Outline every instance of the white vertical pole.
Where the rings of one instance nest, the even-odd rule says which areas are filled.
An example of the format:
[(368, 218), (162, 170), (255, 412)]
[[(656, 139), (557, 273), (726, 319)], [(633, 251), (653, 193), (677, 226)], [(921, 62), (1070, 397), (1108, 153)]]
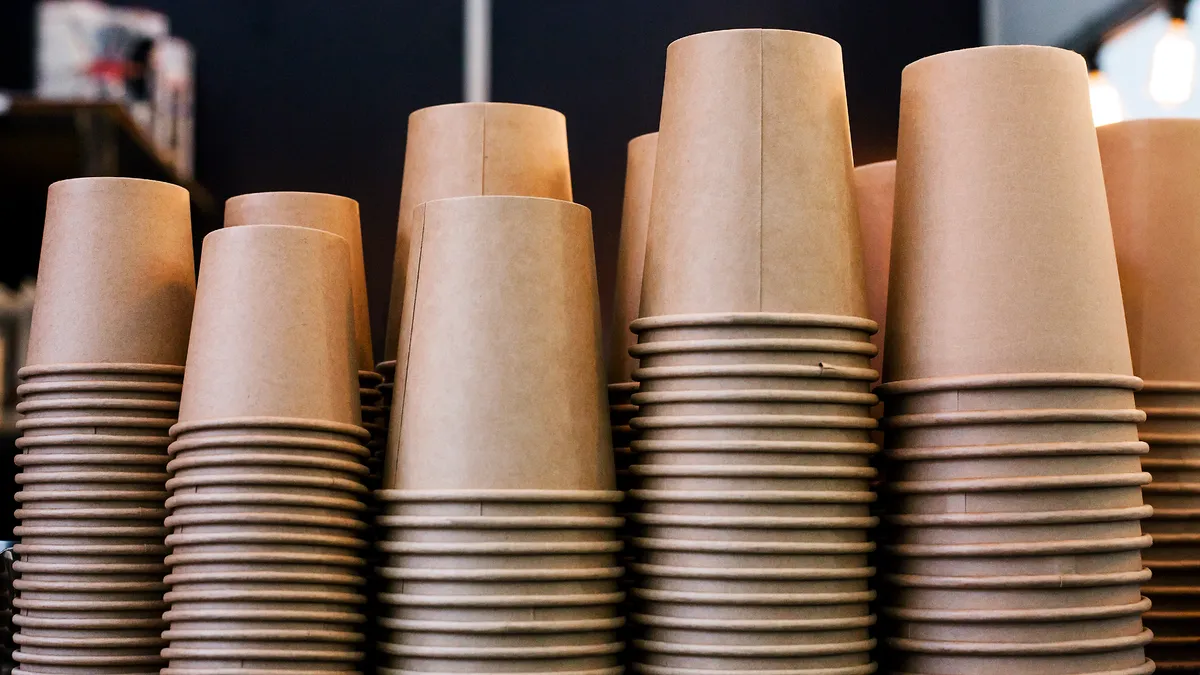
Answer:
[(464, 0), (464, 100), (470, 102), (489, 101), (491, 84), (491, 0)]
[(1004, 38), (1003, 29), (1004, 0), (983, 0), (980, 13), (981, 25), (981, 37), (983, 45), (996, 45), (1001, 44)]

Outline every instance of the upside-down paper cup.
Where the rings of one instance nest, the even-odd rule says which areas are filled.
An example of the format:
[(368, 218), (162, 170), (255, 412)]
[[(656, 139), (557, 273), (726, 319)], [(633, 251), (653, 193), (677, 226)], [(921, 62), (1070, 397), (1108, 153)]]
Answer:
[(1022, 373), (1065, 373), (1132, 374), (1118, 275), (1095, 128), (1091, 119), (1085, 63), (1077, 53), (1049, 47), (999, 46), (954, 51), (921, 59), (906, 68), (903, 76), (890, 282), (884, 383), (947, 376)]
[(629, 347), (636, 343), (636, 339), (629, 329), (629, 324), (640, 316), (641, 291), (658, 136), (657, 132), (635, 137), (628, 145), (625, 185), (611, 332), (608, 337), (607, 374), (610, 385), (631, 382), (631, 373), (638, 363), (628, 352)]
[(640, 312), (643, 317), (707, 312), (771, 312), (866, 316), (861, 245), (858, 229), (840, 45), (826, 37), (781, 30), (730, 30), (693, 35), (676, 41), (669, 46)]
[(408, 130), (384, 359), (386, 363), (394, 361), (401, 332), (400, 326), (413, 225), (413, 210), (420, 204), (437, 199), (486, 195), (523, 195), (568, 200), (572, 197), (565, 117), (557, 111), (535, 106), (490, 102), (449, 104), (421, 109), (410, 115)]
[(1194, 228), (1186, 226), (1200, 214), (1200, 198), (1187, 179), (1200, 169), (1197, 151), (1200, 147), (1200, 121), (1185, 119), (1148, 119), (1122, 122), (1097, 128), (1098, 136), (1135, 373), (1146, 380), (1200, 381), (1200, 363), (1195, 356), (1195, 336), (1184, 328), (1200, 310), (1196, 289), (1200, 287), (1200, 278), (1191, 260), (1200, 243)]
[(359, 371), (370, 371), (374, 363), (373, 358), (361, 229), (358, 202), (338, 195), (300, 192), (266, 192), (241, 195), (227, 200), (225, 207), (224, 227), (248, 225), (282, 225), (303, 227), (325, 231), (343, 238), (349, 247), (350, 281), (353, 306), (356, 354)]
[[(610, 490), (614, 484), (614, 469), (600, 352), (598, 302), (588, 210), (570, 202), (524, 197), (471, 197), (430, 202), (417, 210), (397, 379), (404, 384), (393, 403), (385, 488), (434, 490), (483, 489)], [(518, 399), (537, 402), (518, 418), (513, 416), (508, 402)], [(535, 361), (545, 367), (528, 368)]]
[(260, 225), (225, 228), (206, 237), (179, 419), (182, 424), (221, 419), (265, 416), (358, 425), (360, 421), (347, 245), (341, 237), (308, 228)]
[(882, 372), (883, 349), (886, 324), (888, 280), (889, 272), (895, 186), (896, 160), (890, 160), (856, 167), (854, 172), (860, 229), (862, 240), (868, 310), (870, 318), (879, 324), (879, 331), (871, 339), (880, 352), (872, 359), (872, 368)]
[(49, 188), (46, 223), (39, 266), (39, 283), (26, 361), (27, 366), (88, 363), (156, 364), (179, 366), (183, 364), (195, 288), (188, 191), (162, 182), (122, 178), (82, 178), (57, 182)]

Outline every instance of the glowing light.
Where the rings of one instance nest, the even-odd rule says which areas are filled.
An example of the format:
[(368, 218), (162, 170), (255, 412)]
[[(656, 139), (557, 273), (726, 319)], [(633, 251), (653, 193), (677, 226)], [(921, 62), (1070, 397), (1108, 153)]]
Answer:
[(1124, 116), (1120, 96), (1116, 88), (1110, 83), (1102, 72), (1098, 70), (1094, 70), (1089, 73), (1089, 88), (1094, 124), (1100, 126), (1121, 121)]
[(1196, 51), (1195, 45), (1188, 35), (1186, 22), (1181, 19), (1173, 19), (1167, 31), (1156, 45), (1154, 50), (1149, 83), (1149, 91), (1152, 98), (1161, 105), (1169, 107), (1179, 105), (1189, 100), (1192, 96), (1195, 71)]

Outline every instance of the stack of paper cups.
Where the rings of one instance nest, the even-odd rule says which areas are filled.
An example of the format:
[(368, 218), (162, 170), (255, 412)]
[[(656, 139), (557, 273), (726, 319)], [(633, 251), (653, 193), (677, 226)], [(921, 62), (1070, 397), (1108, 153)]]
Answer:
[(188, 193), (177, 185), (112, 177), (61, 181), (50, 187), (27, 365), (19, 372), (23, 437), (18, 440), (18, 529), (15, 633), (17, 672), (70, 674), (157, 673), (161, 666), (164, 556), (164, 510), (168, 431), (177, 418), (195, 287)]
[(179, 421), (171, 430), (168, 535), (170, 573), (164, 581), (170, 586), (165, 675), (199, 675), (296, 670), (312, 673), (355, 672), (362, 655), (364, 523), (362, 519), (367, 433), (360, 425), (349, 258), (346, 240), (326, 232), (299, 227), (252, 225), (222, 229), (205, 238)]
[(414, 212), (412, 259), (406, 289), (397, 374), (406, 384), (393, 409), (385, 489), (378, 494), (385, 510), (379, 521), (385, 564), (377, 572), (388, 584), (380, 597), (385, 638), (379, 645), (382, 675), (424, 672), (620, 674), (621, 640), (619, 542), (614, 467), (605, 407), (597, 293), (589, 211), (570, 202), (524, 197), (470, 197), (427, 202)]
[[(637, 361), (629, 355), (629, 349), (637, 342), (628, 325), (639, 316), (642, 280), (657, 140), (657, 132), (633, 138), (629, 144), (613, 310), (612, 328), (608, 337), (607, 363), (609, 416), (611, 425), (618, 490), (626, 493), (630, 487), (629, 468), (633, 463), (632, 452), (629, 447), (633, 434), (629, 424), (636, 414), (636, 407), (630, 402), (638, 384), (631, 379)], [(626, 500), (621, 508), (627, 509), (630, 503)], [(632, 554), (627, 546), (626, 555)]]
[(368, 487), (373, 490), (381, 486), (383, 456), (386, 444), (386, 422), (384, 418), (383, 396), (378, 387), (383, 381), (382, 376), (369, 369), (374, 365), (362, 239), (358, 202), (338, 195), (300, 192), (267, 192), (242, 195), (228, 199), (225, 209), (225, 227), (261, 224), (294, 226), (322, 230), (343, 238), (349, 247), (351, 293), (354, 316), (354, 342), (363, 426), (372, 434), (367, 446), (371, 453), (367, 463), (369, 470)]
[(565, 117), (557, 111), (535, 106), (489, 102), (440, 105), (414, 111), (409, 117), (384, 358), (375, 368), (383, 377), (384, 419), (389, 420), (399, 339), (415, 207), (427, 201), (457, 197), (491, 195), (522, 195), (571, 201), (572, 197)]
[(1141, 486), (1150, 481), (1138, 463), (1147, 446), (1138, 440), (1134, 393), (1142, 382), (1133, 376), (1096, 136), (1090, 114), (1086, 66), (1078, 54), (1047, 47), (990, 47), (935, 55), (908, 66), (903, 77), (884, 383), (877, 391), (884, 400), (889, 463), (890, 595), (885, 602), (893, 673), (946, 675), (1121, 674), (1151, 673), (1143, 648), (1152, 638), (1140, 621), (1149, 604), (1139, 586), (1150, 577), (1139, 555), (1151, 543), (1139, 524), (1152, 510), (1142, 502)]
[(1119, 123), (1099, 128), (1098, 132), (1135, 373), (1146, 382), (1136, 397), (1138, 406), (1148, 417), (1139, 428), (1139, 438), (1149, 444), (1149, 453), (1141, 462), (1155, 480), (1143, 490), (1155, 513), (1145, 525), (1155, 544), (1144, 556), (1155, 579), (1142, 589), (1155, 605), (1144, 617), (1156, 636), (1147, 651), (1163, 672), (1193, 672), (1200, 668), (1200, 579), (1200, 399), (1200, 334), (1195, 330), (1200, 313), (1200, 270), (1195, 263), (1200, 247), (1200, 233), (1195, 226), (1200, 214), (1200, 194), (1194, 182), (1200, 167), (1200, 119), (1155, 119)]
[(634, 321), (638, 416), (630, 424), (640, 435), (633, 443), (637, 538), (634, 669), (652, 675), (709, 675), (760, 672), (862, 675), (873, 672), (870, 603), (871, 504), (873, 404), (870, 336), (877, 327), (867, 316), (840, 47), (828, 38), (786, 31), (740, 30), (688, 36), (669, 47), (639, 320)]

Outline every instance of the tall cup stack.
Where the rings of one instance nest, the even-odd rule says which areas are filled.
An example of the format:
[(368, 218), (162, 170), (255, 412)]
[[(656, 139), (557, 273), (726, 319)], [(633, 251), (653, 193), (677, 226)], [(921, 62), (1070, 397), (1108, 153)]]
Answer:
[(1200, 269), (1196, 264), (1200, 248), (1200, 193), (1196, 182), (1200, 172), (1200, 119), (1148, 119), (1103, 126), (1098, 131), (1135, 373), (1145, 381), (1135, 403), (1148, 417), (1139, 429), (1141, 440), (1149, 444), (1149, 454), (1142, 458), (1142, 465), (1155, 479), (1143, 489), (1155, 512), (1145, 526), (1155, 545), (1145, 553), (1145, 564), (1153, 571), (1154, 579), (1142, 589), (1155, 605), (1144, 617), (1156, 636), (1147, 651), (1162, 672), (1200, 671), (1200, 484), (1200, 336)]
[(383, 457), (386, 444), (386, 423), (383, 396), (378, 387), (383, 381), (382, 376), (370, 369), (374, 363), (361, 229), (358, 202), (339, 195), (301, 192), (266, 192), (236, 196), (226, 201), (224, 227), (259, 224), (268, 224), (304, 227), (325, 231), (343, 238), (349, 247), (351, 285), (354, 319), (355, 349), (358, 367), (357, 373), (363, 425), (371, 434), (371, 440), (366, 444), (372, 455), (367, 460), (369, 471), (367, 487), (372, 490), (381, 486)]
[(387, 583), (381, 595), (381, 675), (428, 673), (556, 673), (617, 675), (621, 672), (620, 553), (614, 467), (605, 402), (598, 301), (589, 211), (569, 202), (529, 197), (485, 196), (430, 201), (414, 210), (412, 247), (398, 350), (397, 395), (393, 403), (380, 530), (385, 563), (377, 572)]
[(178, 415), (195, 284), (188, 192), (178, 186), (151, 181), (114, 178), (88, 178), (57, 182), (50, 187), (27, 365), (20, 370), (21, 453), (16, 457), (19, 509), (16, 616), (17, 673), (56, 673), (62, 675), (154, 674), (161, 668), (165, 518), (168, 430)]
[(1061, 49), (1021, 46), (972, 49), (925, 58), (907, 67), (903, 75), (884, 383), (876, 392), (885, 400), (891, 537), (886, 610), (892, 672), (909, 675), (1132, 675), (1154, 672), (1143, 651), (1152, 636), (1140, 619), (1150, 605), (1139, 588), (1150, 577), (1140, 554), (1151, 542), (1139, 523), (1151, 513), (1140, 490), (1150, 479), (1139, 463), (1148, 446), (1138, 440), (1137, 424), (1146, 418), (1133, 404), (1141, 381), (1133, 375), (1099, 151), (1090, 112), (1086, 68), (1081, 56)]
[(874, 672), (869, 555), (873, 551), (869, 457), (878, 447), (870, 441), (874, 347), (869, 340), (877, 325), (867, 317), (840, 46), (825, 37), (788, 31), (734, 30), (689, 36), (669, 46), (640, 312), (631, 329), (638, 335), (634, 430), (636, 527), (634, 671), (650, 675), (727, 675), (756, 672), (862, 675)]
[(412, 211), (426, 201), (456, 197), (494, 195), (521, 195), (570, 201), (572, 197), (565, 116), (556, 111), (536, 106), (488, 102), (448, 104), (416, 110), (409, 117), (384, 358), (375, 368), (385, 380), (379, 388), (384, 395), (382, 419), (389, 420), (399, 338), (413, 225)]
[(366, 431), (361, 427), (349, 247), (343, 238), (315, 229), (269, 225), (248, 225), (218, 230), (205, 238), (178, 425), (171, 428), (168, 528), (168, 621), (165, 675), (237, 675), (301, 671), (315, 675), (355, 672), (362, 655), (364, 521)]
[[(629, 469), (633, 462), (629, 445), (634, 435), (628, 423), (636, 416), (636, 407), (629, 401), (638, 388), (631, 376), (637, 362), (628, 353), (637, 340), (627, 327), (639, 314), (652, 185), (657, 144), (657, 132), (636, 137), (629, 142), (623, 208), (614, 297), (612, 329), (608, 338), (607, 370), (609, 414), (617, 473), (617, 488), (623, 492), (630, 490)], [(630, 503), (626, 500), (621, 508), (627, 509)], [(627, 546), (626, 555), (632, 554)]]

